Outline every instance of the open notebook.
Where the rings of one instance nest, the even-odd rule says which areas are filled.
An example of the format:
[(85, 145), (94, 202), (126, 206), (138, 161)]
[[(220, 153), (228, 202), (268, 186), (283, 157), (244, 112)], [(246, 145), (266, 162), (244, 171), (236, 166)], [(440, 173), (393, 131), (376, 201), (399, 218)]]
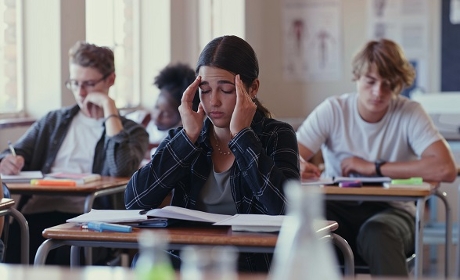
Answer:
[(277, 216), (258, 214), (242, 214), (230, 215), (209, 213), (201, 211), (188, 209), (174, 206), (166, 206), (162, 208), (153, 209), (148, 211), (130, 210), (98, 210), (94, 209), (89, 212), (68, 220), (67, 222), (81, 223), (94, 222), (125, 223), (130, 223), (137, 222), (140, 227), (166, 227), (172, 224), (171, 222), (184, 221), (202, 222), (214, 225), (222, 225), (231, 226), (232, 230), (241, 231), (279, 231), (284, 217), (283, 215)]

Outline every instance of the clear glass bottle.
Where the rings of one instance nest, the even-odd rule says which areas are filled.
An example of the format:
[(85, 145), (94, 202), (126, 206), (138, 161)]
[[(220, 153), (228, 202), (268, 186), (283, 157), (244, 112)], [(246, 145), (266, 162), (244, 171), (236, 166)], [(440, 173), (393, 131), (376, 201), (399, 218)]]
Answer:
[(275, 250), (271, 270), (269, 274), (269, 279), (274, 280), (285, 279), (330, 280), (341, 279), (336, 257), (334, 255), (331, 242), (319, 239), (321, 238), (315, 229), (315, 223), (324, 223), (323, 208), (323, 195), (320, 190), (314, 186), (301, 186), (300, 182), (290, 181), (286, 185), (284, 190), (288, 200), (287, 211), (287, 216), (281, 228)]
[(217, 246), (213, 247), (188, 245), (181, 251), (181, 259), (182, 261), (180, 274), (181, 276), (181, 280), (206, 280), (210, 279), (215, 280), (237, 280), (237, 270), (236, 265), (238, 256), (238, 252), (236, 248), (229, 246)]
[(174, 270), (166, 251), (167, 240), (165, 235), (148, 230), (144, 230), (140, 232), (138, 239), (140, 250), (139, 257), (135, 265), (136, 277), (137, 280), (172, 280), (176, 279)]

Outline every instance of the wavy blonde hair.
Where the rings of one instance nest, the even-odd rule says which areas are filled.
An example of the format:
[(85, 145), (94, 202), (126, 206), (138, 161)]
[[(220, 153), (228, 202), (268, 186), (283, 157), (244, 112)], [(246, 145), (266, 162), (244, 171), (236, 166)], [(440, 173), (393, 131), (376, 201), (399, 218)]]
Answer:
[(366, 44), (363, 49), (356, 54), (352, 62), (352, 72), (354, 76), (354, 81), (358, 80), (363, 75), (369, 72), (371, 66), (375, 65), (380, 76), (384, 79), (389, 81), (392, 90), (394, 94), (400, 94), (403, 89), (412, 85), (416, 76), (415, 71), (411, 63), (407, 60), (401, 47), (393, 41), (386, 39), (382, 39), (378, 41), (371, 41)]

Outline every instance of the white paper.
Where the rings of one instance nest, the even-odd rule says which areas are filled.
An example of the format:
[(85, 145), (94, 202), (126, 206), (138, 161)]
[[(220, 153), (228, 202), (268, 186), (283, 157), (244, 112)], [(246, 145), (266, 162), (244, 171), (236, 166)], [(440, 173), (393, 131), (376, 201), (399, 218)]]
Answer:
[(430, 88), (429, 80), (429, 75), (426, 62), (430, 57), (431, 44), (429, 39), (430, 29), (430, 0), (370, 0), (365, 2), (367, 3), (367, 15), (368, 13), (367, 31), (369, 39), (374, 40), (378, 40), (382, 38), (393, 40), (401, 46), (407, 58), (413, 65), (416, 71), (417, 75), (416, 79), (412, 88), (410, 88), (410, 92), (420, 91), (423, 92)]
[(237, 214), (233, 216), (219, 222), (217, 222), (213, 225), (222, 225), (231, 226), (233, 231), (245, 231), (268, 232), (274, 232), (279, 231), (281, 227), (285, 217), (285, 215), (276, 215), (254, 214)]
[(41, 171), (21, 171), (19, 174), (15, 175), (7, 175), (1, 174), (1, 178), (3, 182), (8, 183), (29, 183), (31, 179), (42, 179), (43, 175)]
[(284, 79), (288, 81), (335, 81), (341, 79), (342, 60), (341, 17), (341, 0), (284, 0), (283, 5), (283, 26), (284, 32), (283, 47), (284, 57), (283, 61)]
[(81, 223), (94, 222), (109, 222), (113, 223), (130, 222), (134, 222), (147, 220), (147, 215), (139, 215), (140, 210), (105, 210), (93, 209), (89, 212), (67, 220), (67, 222)]
[(363, 183), (374, 183), (378, 184), (381, 183), (390, 182), (392, 178), (386, 177), (335, 177), (331, 178), (320, 178), (316, 180), (302, 180), (301, 183), (302, 185), (306, 185), (310, 186), (315, 185), (331, 185), (335, 183), (350, 181), (359, 181)]
[(219, 214), (203, 212), (204, 211), (193, 210), (181, 207), (173, 206), (166, 206), (162, 208), (153, 209), (147, 212), (147, 216), (165, 218), (178, 219), (192, 221), (206, 222), (210, 222), (214, 223), (231, 217), (230, 215)]
[(451, 24), (460, 24), (460, 0), (451, 0), (450, 5), (450, 20)]

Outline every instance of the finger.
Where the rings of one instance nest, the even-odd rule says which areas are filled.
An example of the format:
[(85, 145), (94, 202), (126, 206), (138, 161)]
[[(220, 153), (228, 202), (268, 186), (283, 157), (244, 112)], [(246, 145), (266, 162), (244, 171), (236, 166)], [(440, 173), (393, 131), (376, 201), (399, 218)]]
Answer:
[(195, 80), (190, 84), (184, 92), (181, 101), (182, 103), (186, 102), (187, 103), (192, 103), (194, 98), (194, 96), (198, 88), (201, 81), (201, 76), (197, 76)]
[(243, 101), (245, 100), (249, 102), (252, 102), (252, 98), (251, 97), (246, 90), (244, 86), (244, 84), (242, 80), (241, 79), (240, 75), (238, 74), (236, 77), (237, 93), (237, 97), (240, 97)]
[(198, 107), (198, 109), (197, 114), (201, 116), (201, 119), (203, 122), (206, 116), (204, 110), (204, 109), (201, 103), (200, 103)]
[(18, 174), (22, 167), (23, 166), (17, 166), (16, 161), (16, 157), (11, 155), (4, 159), (5, 163), (3, 167), (5, 173), (10, 175), (13, 174)]

